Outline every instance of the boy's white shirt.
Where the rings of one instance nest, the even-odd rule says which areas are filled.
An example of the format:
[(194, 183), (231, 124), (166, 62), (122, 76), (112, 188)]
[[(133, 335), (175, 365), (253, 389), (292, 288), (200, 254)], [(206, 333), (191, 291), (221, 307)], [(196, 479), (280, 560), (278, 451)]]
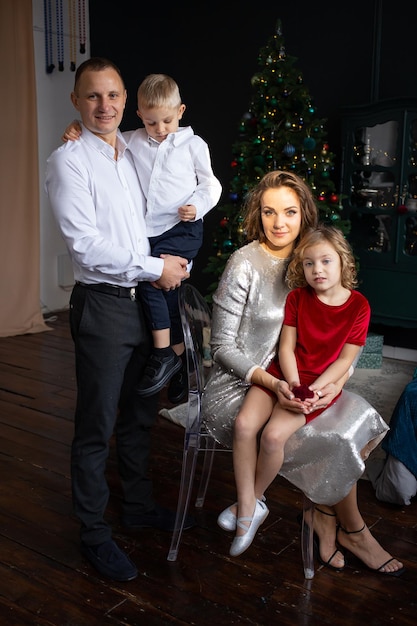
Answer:
[(194, 134), (192, 127), (180, 127), (175, 133), (169, 134), (165, 140), (160, 143), (149, 137), (146, 129), (142, 128), (132, 131), (123, 132), (123, 136), (132, 155), (146, 201), (146, 214), (147, 236), (151, 237), (159, 235), (175, 226), (180, 221), (178, 210), (181, 205), (193, 204), (197, 211), (195, 220), (202, 219), (219, 201), (222, 190), (221, 184), (213, 172), (208, 145), (202, 138)]

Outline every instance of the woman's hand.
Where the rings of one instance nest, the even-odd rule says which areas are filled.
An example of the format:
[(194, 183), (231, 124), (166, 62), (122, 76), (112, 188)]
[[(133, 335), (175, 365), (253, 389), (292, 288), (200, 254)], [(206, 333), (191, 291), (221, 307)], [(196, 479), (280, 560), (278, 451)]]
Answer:
[(275, 387), (275, 392), (277, 396), (279, 404), (285, 409), (293, 412), (305, 414), (311, 412), (311, 402), (306, 401), (302, 401), (294, 396), (291, 390), (290, 386), (286, 381), (282, 380), (277, 380)]
[(327, 407), (340, 391), (341, 389), (340, 385), (334, 383), (330, 383), (318, 390), (316, 389), (314, 384), (310, 385), (310, 389), (315, 392), (315, 396), (310, 402), (310, 408), (309, 412), (311, 412), (318, 409)]

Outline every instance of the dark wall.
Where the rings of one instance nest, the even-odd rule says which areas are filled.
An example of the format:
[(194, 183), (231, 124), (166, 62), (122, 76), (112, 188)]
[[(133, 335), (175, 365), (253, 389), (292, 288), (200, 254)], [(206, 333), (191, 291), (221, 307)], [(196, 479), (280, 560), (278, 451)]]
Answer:
[[(250, 79), (257, 70), (257, 54), (274, 32), (277, 19), (281, 19), (287, 53), (297, 58), (297, 66), (303, 74), (305, 84), (315, 102), (320, 117), (326, 118), (330, 149), (336, 156), (336, 173), (341, 154), (340, 137), (340, 110), (342, 106), (366, 103), (376, 98), (417, 97), (417, 56), (415, 52), (415, 24), (406, 0), (347, 0), (342, 4), (333, 0), (286, 2), (264, 2), (248, 4), (234, 1), (190, 2), (173, 2), (167, 8), (158, 3), (141, 3), (130, 0), (89, 0), (91, 54), (107, 56), (119, 65), (125, 78), (128, 91), (128, 103), (122, 129), (131, 129), (140, 125), (136, 113), (136, 90), (142, 79), (150, 72), (165, 72), (177, 79), (187, 109), (183, 121), (206, 140), (210, 146), (214, 168), (227, 194), (230, 171), (231, 147), (237, 137), (237, 126), (249, 103), (251, 92)], [(215, 211), (206, 218), (205, 245), (198, 258), (193, 272), (199, 274), (209, 253), (210, 227), (220, 219)]]

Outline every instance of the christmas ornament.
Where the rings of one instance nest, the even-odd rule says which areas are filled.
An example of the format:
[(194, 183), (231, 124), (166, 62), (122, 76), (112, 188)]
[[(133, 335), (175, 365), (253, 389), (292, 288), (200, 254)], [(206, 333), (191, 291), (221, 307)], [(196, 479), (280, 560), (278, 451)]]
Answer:
[(233, 243), (230, 238), (223, 241), (223, 250), (227, 252), (228, 251), (233, 247)]
[(296, 150), (294, 146), (292, 144), (288, 143), (287, 143), (282, 151), (284, 155), (288, 157), (292, 157), (295, 154)]
[(305, 149), (309, 151), (310, 151), (314, 150), (316, 146), (316, 142), (314, 138), (310, 136), (308, 136), (304, 138), (303, 143)]

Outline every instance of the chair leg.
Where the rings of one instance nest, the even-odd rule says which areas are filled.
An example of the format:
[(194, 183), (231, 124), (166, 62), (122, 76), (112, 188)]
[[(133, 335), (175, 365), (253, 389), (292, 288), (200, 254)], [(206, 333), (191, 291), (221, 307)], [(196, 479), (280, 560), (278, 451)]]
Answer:
[(203, 507), (205, 499), (209, 481), (211, 474), (214, 458), (214, 454), (216, 450), (216, 441), (212, 437), (208, 436), (207, 437), (202, 435), (202, 439), (205, 441), (205, 445), (203, 463), (200, 480), (195, 506), (199, 508)]
[(305, 579), (312, 579), (314, 576), (314, 555), (313, 538), (314, 530), (313, 526), (314, 520), (314, 504), (305, 494), (303, 497), (303, 516), (301, 534), (301, 547), (304, 573)]
[(183, 530), (185, 519), (188, 512), (191, 494), (193, 488), (198, 450), (198, 445), (194, 446), (190, 446), (186, 449), (184, 449), (180, 487), (176, 515), (175, 524), (170, 547), (167, 559), (169, 561), (176, 561)]

